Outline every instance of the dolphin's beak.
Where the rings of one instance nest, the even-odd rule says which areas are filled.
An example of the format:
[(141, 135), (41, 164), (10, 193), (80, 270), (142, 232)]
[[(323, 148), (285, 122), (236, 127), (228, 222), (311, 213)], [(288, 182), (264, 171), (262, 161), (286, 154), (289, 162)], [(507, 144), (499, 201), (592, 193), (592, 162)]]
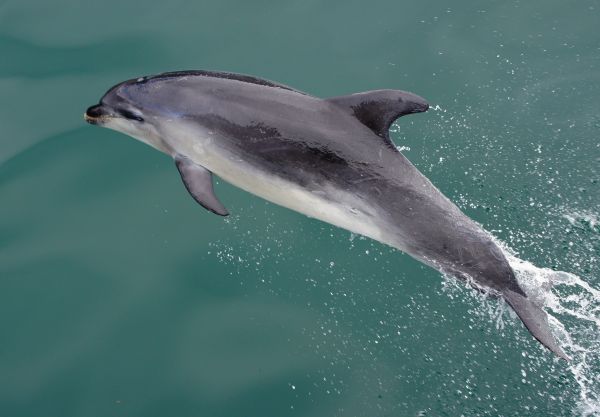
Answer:
[(100, 104), (89, 107), (84, 114), (84, 118), (88, 123), (93, 124), (99, 124), (104, 120), (109, 117), (109, 114), (101, 103)]

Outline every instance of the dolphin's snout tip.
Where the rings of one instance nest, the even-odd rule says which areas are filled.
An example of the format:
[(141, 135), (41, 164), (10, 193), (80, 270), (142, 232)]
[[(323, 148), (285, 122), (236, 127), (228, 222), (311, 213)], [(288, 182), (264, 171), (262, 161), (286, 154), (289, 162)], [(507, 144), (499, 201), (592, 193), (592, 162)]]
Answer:
[(89, 107), (84, 114), (84, 117), (85, 121), (91, 124), (97, 124), (101, 119), (107, 115), (102, 106), (102, 105), (101, 106), (100, 104)]
[(93, 118), (97, 118), (101, 116), (105, 115), (105, 113), (102, 105), (98, 104), (99, 105), (94, 105), (89, 107), (85, 112), (86, 116)]

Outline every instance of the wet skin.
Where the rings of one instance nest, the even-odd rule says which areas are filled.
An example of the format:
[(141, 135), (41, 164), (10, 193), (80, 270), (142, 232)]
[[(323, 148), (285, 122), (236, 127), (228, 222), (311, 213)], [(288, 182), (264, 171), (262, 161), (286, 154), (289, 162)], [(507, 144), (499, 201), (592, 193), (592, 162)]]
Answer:
[[(98, 104), (87, 109), (86, 120), (127, 133), (176, 158), (182, 155), (194, 164), (266, 199), (388, 244), (441, 271), (469, 281), (479, 288), (485, 288), (505, 297), (535, 336), (559, 355), (560, 350), (531, 327), (544, 317), (528, 301), (502, 251), (482, 228), (466, 216), (400, 153), (389, 138), (388, 128), (393, 120), (404, 115), (426, 111), (428, 106), (425, 100), (413, 94), (396, 90), (383, 90), (323, 100), (274, 82), (236, 74), (196, 71), (171, 73), (125, 81), (110, 89)], [(302, 192), (285, 194), (285, 187)], [(515, 306), (523, 301), (527, 306)]]

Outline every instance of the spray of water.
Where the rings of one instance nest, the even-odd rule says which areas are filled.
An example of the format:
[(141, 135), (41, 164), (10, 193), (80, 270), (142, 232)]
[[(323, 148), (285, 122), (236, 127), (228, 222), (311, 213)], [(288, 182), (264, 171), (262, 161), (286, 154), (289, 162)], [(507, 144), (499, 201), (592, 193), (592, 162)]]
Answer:
[(519, 282), (531, 298), (549, 312), (549, 322), (561, 346), (572, 359), (568, 367), (579, 387), (580, 398), (578, 414), (586, 417), (600, 415), (600, 378), (598, 377), (600, 369), (600, 291), (592, 287), (578, 276), (570, 273), (543, 268), (539, 268), (529, 262), (519, 259), (505, 248), (505, 253), (514, 271)]
[[(505, 243), (497, 241), (498, 245), (503, 248), (519, 282), (530, 297), (549, 313), (549, 322), (562, 348), (572, 359), (567, 366), (578, 386), (579, 398), (578, 410), (572, 410), (575, 415), (587, 417), (600, 415), (600, 290), (595, 288), (579, 276), (571, 273), (536, 267), (531, 263), (520, 259)], [(598, 244), (600, 232), (600, 219), (597, 214), (589, 210), (576, 210), (560, 208), (557, 214), (568, 221), (571, 227), (570, 241), (564, 243), (570, 248), (577, 249), (576, 255), (572, 255), (570, 259), (574, 271), (598, 271), (599, 258), (590, 254), (598, 253)], [(472, 131), (470, 123), (459, 122), (462, 113), (448, 112), (438, 105), (429, 107), (440, 119), (434, 126), (442, 128), (440, 133), (458, 131), (464, 136), (471, 137)], [(503, 303), (499, 303), (500, 309), (495, 312), (491, 312), (491, 316), (496, 318), (497, 327), (504, 327), (503, 312), (511, 310)], [(557, 183), (549, 171), (540, 170), (536, 164), (534, 171), (546, 178), (549, 185)], [(554, 232), (565, 231), (560, 224), (552, 223)], [(484, 128), (479, 134), (485, 138), (488, 133)], [(478, 120), (471, 113), (467, 120)], [(466, 201), (462, 205), (471, 207), (472, 202)], [(479, 138), (472, 143), (482, 143)], [(498, 151), (501, 147), (495, 146), (493, 150)], [(483, 303), (489, 305), (497, 305), (494, 303)], [(565, 233), (570, 234), (568, 228)]]

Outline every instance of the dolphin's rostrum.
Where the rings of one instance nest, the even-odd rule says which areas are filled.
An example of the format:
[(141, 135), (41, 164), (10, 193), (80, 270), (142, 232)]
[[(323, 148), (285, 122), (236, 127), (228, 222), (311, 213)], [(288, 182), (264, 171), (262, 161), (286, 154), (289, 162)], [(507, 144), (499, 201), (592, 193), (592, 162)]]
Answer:
[(568, 359), (551, 334), (546, 313), (529, 299), (518, 283), (502, 251), (482, 228), (466, 216), (406, 159), (390, 141), (388, 129), (394, 120), (404, 115), (427, 111), (428, 103), (419, 96), (399, 90), (378, 90), (327, 99), (320, 99), (281, 84), (249, 76), (230, 73), (202, 71), (174, 72), (128, 80), (111, 88), (96, 105), (89, 108), (84, 116), (88, 122), (124, 132), (171, 156), (175, 161), (186, 188), (199, 204), (218, 215), (227, 215), (228, 211), (213, 192), (212, 173), (237, 186), (270, 201), (392, 246), (441, 271), (466, 280), (505, 299), (535, 338), (561, 358)]

